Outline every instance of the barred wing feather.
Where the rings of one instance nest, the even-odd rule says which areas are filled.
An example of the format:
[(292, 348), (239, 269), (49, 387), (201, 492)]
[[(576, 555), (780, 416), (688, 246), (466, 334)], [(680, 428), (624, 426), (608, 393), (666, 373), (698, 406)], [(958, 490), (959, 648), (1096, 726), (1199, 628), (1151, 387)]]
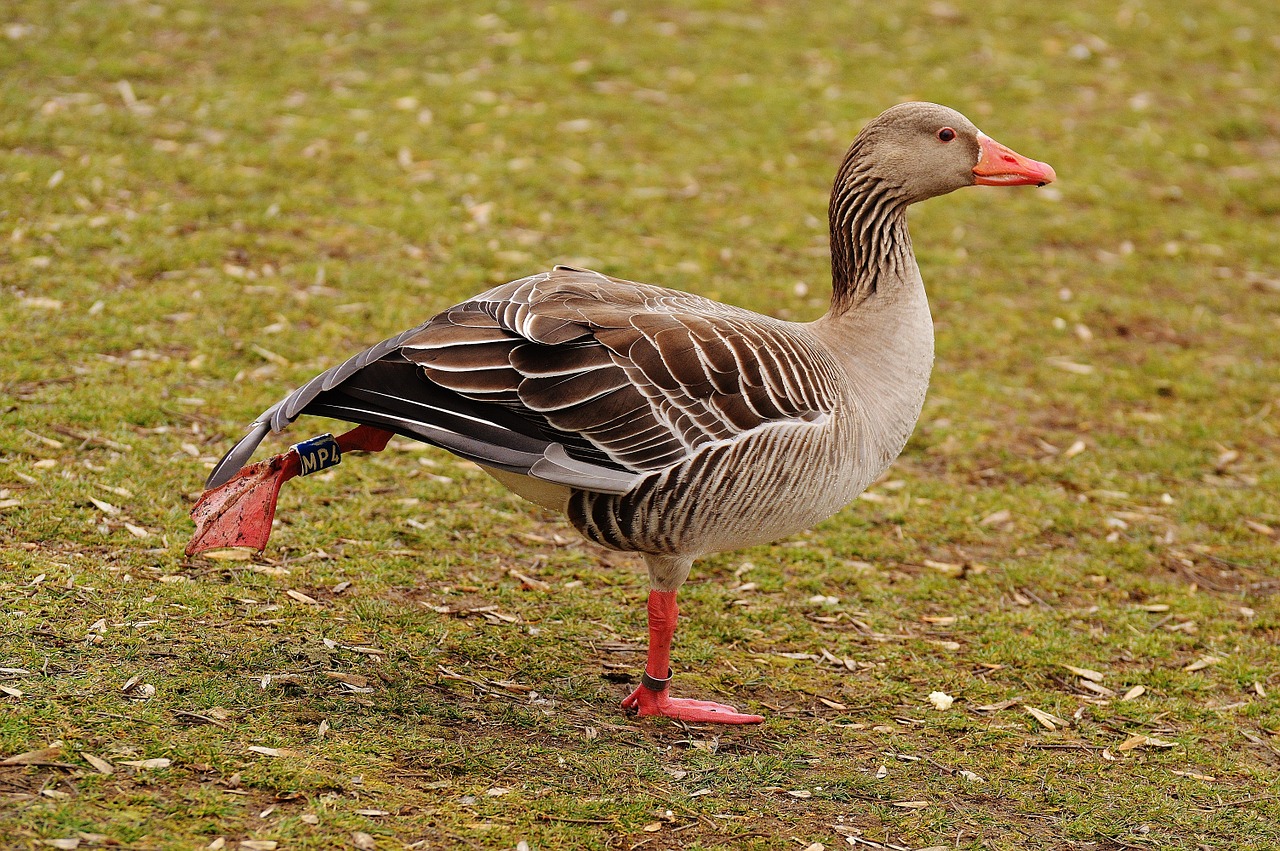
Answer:
[(210, 487), (236, 472), (269, 429), (278, 433), (301, 414), (319, 414), (378, 426), (436, 444), (480, 463), (585, 490), (623, 494), (645, 474), (689, 460), (705, 445), (725, 442), (772, 422), (824, 422), (837, 400), (837, 367), (801, 327), (676, 291), (614, 279), (594, 272), (558, 266), (552, 271), (505, 284), (449, 309), (420, 326), (389, 339), (311, 380), (260, 416), (251, 431), (213, 471)]

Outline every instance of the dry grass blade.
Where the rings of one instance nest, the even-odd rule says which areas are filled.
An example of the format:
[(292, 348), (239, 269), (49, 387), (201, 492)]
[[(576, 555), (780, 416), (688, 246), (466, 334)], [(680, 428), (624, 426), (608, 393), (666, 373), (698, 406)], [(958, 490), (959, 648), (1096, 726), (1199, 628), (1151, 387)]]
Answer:
[(1012, 518), (1012, 512), (1007, 509), (1001, 509), (984, 517), (979, 521), (979, 525), (984, 526), (994, 526), (1003, 524), (1009, 522)]
[(1110, 698), (1115, 696), (1115, 691), (1090, 680), (1082, 678), (1078, 681), (1079, 686), (1084, 689), (1105, 698)]
[(1176, 747), (1177, 743), (1164, 740), (1144, 734), (1135, 734), (1127, 739), (1117, 747), (1118, 752), (1126, 752), (1143, 747), (1158, 748), (1169, 748)]
[(62, 754), (62, 746), (51, 746), (14, 755), (0, 761), (0, 765), (25, 765), (46, 764)]
[(1064, 371), (1079, 375), (1092, 375), (1096, 370), (1093, 366), (1072, 361), (1065, 358), (1056, 357), (1047, 359), (1048, 363), (1053, 366)]
[(1050, 731), (1056, 730), (1060, 727), (1066, 727), (1070, 726), (1070, 722), (1048, 712), (1029, 706), (1024, 706), (1024, 709), (1042, 725)]
[(1226, 472), (1230, 466), (1236, 462), (1240, 457), (1239, 451), (1227, 448), (1222, 448), (1222, 450), (1215, 460), (1214, 464), (1215, 472), (1221, 474)]
[(114, 774), (115, 770), (114, 766), (108, 761), (90, 753), (82, 751), (80, 755), (99, 773), (105, 775), (110, 775)]
[(120, 513), (120, 509), (108, 502), (93, 497), (89, 497), (89, 501), (96, 507), (105, 514), (110, 515), (115, 515)]
[(950, 576), (959, 576), (964, 573), (964, 565), (955, 563), (938, 561), (930, 559), (924, 559), (922, 562), (923, 566), (936, 570)]
[(1063, 667), (1080, 677), (1095, 682), (1101, 682), (1104, 678), (1104, 674), (1095, 670), (1064, 664)]
[(515, 569), (511, 569), (507, 572), (511, 577), (519, 581), (528, 590), (547, 591), (551, 588), (550, 584), (543, 581), (527, 575)]
[(296, 751), (282, 748), (274, 748), (266, 746), (250, 745), (247, 749), (251, 752), (270, 757), (288, 757), (297, 755)]
[(95, 486), (110, 493), (128, 499), (134, 496), (133, 492), (121, 487), (114, 486), (99, 482), (95, 482)]
[(1276, 537), (1278, 533), (1275, 528), (1267, 524), (1257, 521), (1249, 519), (1244, 519), (1245, 526), (1256, 533), (1269, 537)]
[(356, 645), (340, 645), (343, 649), (351, 652), (358, 653), (374, 657), (386, 656), (387, 652), (384, 648)]
[(1086, 451), (1087, 447), (1085, 442), (1081, 440), (1077, 440), (1070, 445), (1062, 454), (1062, 459), (1069, 460)]
[(180, 719), (192, 721), (197, 723), (210, 724), (228, 730), (228, 726), (216, 718), (186, 710), (172, 709), (170, 711)]
[(1192, 672), (1199, 671), (1219, 663), (1222, 660), (1218, 657), (1212, 656), (1205, 656), (1183, 667), (1183, 672)]

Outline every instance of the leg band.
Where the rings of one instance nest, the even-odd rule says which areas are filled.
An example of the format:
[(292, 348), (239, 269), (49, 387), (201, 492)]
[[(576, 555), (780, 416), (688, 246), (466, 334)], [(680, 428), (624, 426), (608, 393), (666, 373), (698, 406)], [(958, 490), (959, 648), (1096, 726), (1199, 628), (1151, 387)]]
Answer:
[(669, 668), (667, 677), (661, 679), (653, 677), (646, 670), (642, 672), (640, 682), (642, 686), (655, 692), (660, 692), (666, 690), (669, 686), (673, 677), (673, 673)]

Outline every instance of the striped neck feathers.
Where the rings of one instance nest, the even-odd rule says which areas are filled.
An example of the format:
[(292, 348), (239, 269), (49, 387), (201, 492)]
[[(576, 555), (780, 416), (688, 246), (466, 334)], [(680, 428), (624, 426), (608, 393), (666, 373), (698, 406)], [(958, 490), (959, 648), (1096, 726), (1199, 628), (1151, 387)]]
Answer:
[(830, 242), (833, 281), (831, 312), (838, 315), (853, 309), (883, 287), (906, 279), (912, 264), (912, 246), (906, 222), (905, 209), (912, 200), (899, 182), (877, 170), (873, 162), (862, 155), (861, 135), (849, 149), (836, 177), (829, 206)]

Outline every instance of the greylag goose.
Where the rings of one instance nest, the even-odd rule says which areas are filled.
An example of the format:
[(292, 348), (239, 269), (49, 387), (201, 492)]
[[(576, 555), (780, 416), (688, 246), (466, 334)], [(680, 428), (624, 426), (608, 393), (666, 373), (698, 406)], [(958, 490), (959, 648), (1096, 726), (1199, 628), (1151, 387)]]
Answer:
[[(321, 373), (265, 411), (214, 468), (193, 514), (198, 527), (187, 553), (223, 546), (265, 547), (281, 482), (334, 464), (344, 451), (380, 451), (393, 434), (433, 444), (476, 463), (520, 496), (565, 515), (584, 537), (606, 547), (640, 554), (649, 570), (648, 655), (639, 685), (622, 706), (686, 721), (740, 724), (764, 720), (724, 704), (671, 697), (670, 651), (678, 613), (676, 595), (698, 556), (769, 542), (811, 526), (843, 508), (886, 469), (903, 448), (922, 410), (934, 355), (932, 320), (904, 216), (908, 205), (970, 185), (1043, 185), (1055, 179), (1054, 170), (992, 141), (958, 112), (933, 103), (903, 103), (880, 114), (857, 135), (838, 170), (829, 207), (833, 288), (829, 312), (810, 324), (783, 321), (685, 293), (564, 266), (490, 289)], [(280, 432), (304, 413), (358, 423), (350, 433), (311, 439), (274, 458), (242, 468), (268, 432)]]

